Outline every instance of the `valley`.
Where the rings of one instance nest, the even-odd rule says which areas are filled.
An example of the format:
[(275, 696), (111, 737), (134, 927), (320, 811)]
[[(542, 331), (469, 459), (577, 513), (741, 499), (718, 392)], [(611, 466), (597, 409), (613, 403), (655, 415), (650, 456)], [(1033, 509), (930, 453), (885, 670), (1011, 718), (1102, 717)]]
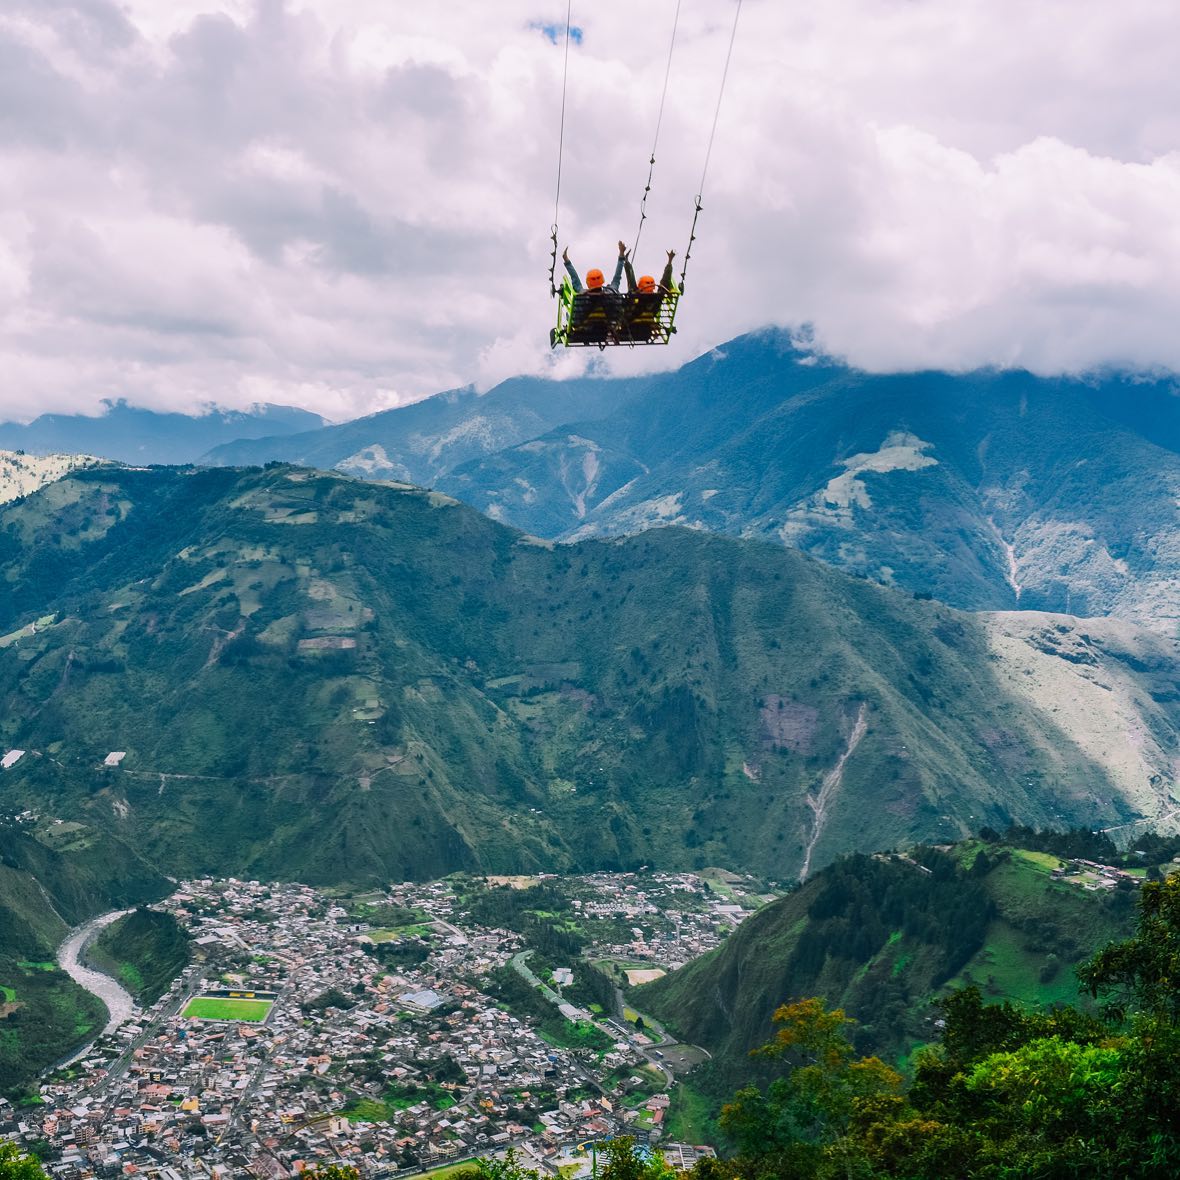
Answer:
[[(68, 967), (97, 932), (136, 924), (130, 954), (138, 971), (182, 936), (192, 956), (143, 1009), (112, 1004), (109, 1027), (39, 1082), (39, 1105), (0, 1109), (0, 1129), (37, 1146), (53, 1174), (114, 1165), (157, 1180), (201, 1170), (290, 1171), (295, 1161), (349, 1163), (368, 1176), (411, 1176), (510, 1147), (544, 1175), (583, 1175), (592, 1167), (589, 1145), (624, 1133), (655, 1144), (689, 1168), (719, 1136), (712, 1117), (732, 1081), (760, 1075), (745, 1053), (767, 1037), (776, 1005), (820, 987), (849, 1005), (861, 1045), (902, 1058), (934, 1033), (935, 999), (949, 988), (977, 984), (990, 997), (1043, 1005), (1076, 998), (1071, 966), (1130, 926), (1135, 888), (1180, 842), (1157, 842), (1125, 855), (1094, 837), (1045, 838), (1064, 855), (1041, 851), (1042, 838), (1016, 832), (941, 849), (841, 861), (785, 894), (771, 882), (727, 872), (474, 876), (369, 891), (211, 878), (176, 883), (166, 899), (128, 915), (113, 912), (78, 928), (59, 953)], [(851, 931), (840, 915), (848, 906), (860, 916)], [(1115, 860), (1105, 867), (1082, 853)]]
[[(168, 1180), (170, 1169), (290, 1167), (296, 1159), (353, 1162), (371, 1175), (410, 1175), (512, 1144), (549, 1173), (590, 1163), (585, 1144), (628, 1128), (658, 1137), (674, 1079), (704, 1055), (645, 1028), (641, 1017), (616, 1000), (617, 984), (597, 966), (622, 951), (631, 969), (717, 946), (762, 898), (759, 884), (734, 878), (719, 892), (695, 874), (541, 879), (501, 887), (466, 878), (363, 894), (321, 893), (305, 886), (210, 880), (186, 882), (151, 912), (188, 929), (196, 959), (146, 1010), (112, 1012), (114, 1026), (41, 1085), (42, 1105), (21, 1112), (21, 1127), (0, 1126), (42, 1146), (54, 1173), (93, 1161)], [(563, 922), (523, 927), (514, 919), (539, 900), (558, 909)], [(550, 943), (575, 929), (592, 942), (563, 954)], [(510, 928), (489, 924), (502, 908)], [(83, 927), (70, 942), (93, 935)]]

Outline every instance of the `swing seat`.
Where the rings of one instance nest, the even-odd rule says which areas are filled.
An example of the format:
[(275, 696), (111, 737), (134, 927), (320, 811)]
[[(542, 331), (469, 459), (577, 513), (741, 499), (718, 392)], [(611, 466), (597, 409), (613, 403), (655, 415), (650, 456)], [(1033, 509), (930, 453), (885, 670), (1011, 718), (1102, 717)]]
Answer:
[(667, 345), (676, 329), (674, 323), (679, 297), (679, 291), (673, 290), (666, 292), (659, 291), (648, 293), (632, 292), (625, 295), (622, 319), (619, 328), (619, 342), (631, 345)]
[(605, 347), (668, 344), (675, 330), (674, 319), (679, 297), (679, 292), (645, 294), (631, 293), (623, 295), (609, 289), (575, 292), (566, 277), (559, 291), (557, 326), (551, 331), (551, 347)]

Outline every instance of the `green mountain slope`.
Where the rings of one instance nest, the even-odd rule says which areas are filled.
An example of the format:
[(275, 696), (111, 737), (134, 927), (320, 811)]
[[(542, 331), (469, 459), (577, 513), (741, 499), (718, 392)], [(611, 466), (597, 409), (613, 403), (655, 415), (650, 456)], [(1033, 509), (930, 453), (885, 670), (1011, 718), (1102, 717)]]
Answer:
[(87, 950), (87, 962), (118, 979), (144, 1005), (149, 1005), (162, 995), (190, 961), (190, 938), (170, 913), (140, 907), (118, 919), (105, 929)]
[(1015, 1000), (1033, 1006), (1079, 1002), (1073, 967), (1111, 940), (1126, 936), (1133, 924), (1135, 889), (1089, 890), (1077, 883), (1052, 879), (1054, 857), (970, 840), (943, 853), (927, 848), (906, 856), (855, 857), (829, 866), (795, 893), (752, 916), (720, 949), (639, 990), (637, 1003), (715, 1055), (717, 1077), (749, 1073), (748, 1051), (771, 1039), (773, 1010), (787, 1001), (818, 995), (859, 1021), (855, 1036), (861, 1051), (898, 1056), (917, 1043), (934, 1039), (937, 1013), (929, 1001), (948, 987), (976, 983), (987, 998)]
[(0, 1093), (15, 1093), (46, 1066), (68, 1053), (106, 1022), (104, 1005), (55, 967), (55, 951), (71, 926), (107, 909), (159, 898), (169, 890), (167, 879), (153, 870), (116, 837), (75, 824), (8, 818), (0, 820)]
[[(974, 618), (849, 577), (783, 548), (676, 529), (555, 548), (506, 529), (438, 494), (277, 467), (266, 470), (96, 470), (67, 477), (0, 514), (0, 742), (29, 752), (0, 778), (0, 800), (117, 833), (170, 873), (234, 872), (320, 881), (438, 875), (452, 870), (730, 864), (789, 879), (851, 849), (962, 835), (984, 823), (1120, 822), (1165, 804), (1166, 787), (1120, 782), (1065, 734), (1048, 711), (1004, 683), (987, 628)], [(1172, 739), (1170, 704), (1153, 717), (1161, 747)]]

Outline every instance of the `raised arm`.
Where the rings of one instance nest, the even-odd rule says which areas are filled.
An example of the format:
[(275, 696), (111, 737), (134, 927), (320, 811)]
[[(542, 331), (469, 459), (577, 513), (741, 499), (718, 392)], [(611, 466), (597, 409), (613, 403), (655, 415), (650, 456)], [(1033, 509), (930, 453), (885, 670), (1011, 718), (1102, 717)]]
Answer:
[(661, 276), (660, 283), (665, 291), (671, 292), (676, 290), (673, 278), (673, 260), (675, 256), (675, 250), (669, 250), (667, 253), (667, 263)]
[(626, 248), (624, 242), (618, 241), (619, 253), (616, 266), (610, 286), (616, 291), (618, 291), (621, 280), (627, 260)]
[(581, 279), (569, 258), (567, 246), (563, 251), (562, 257), (565, 269), (570, 278), (572, 287), (575, 293), (580, 293), (583, 289)]

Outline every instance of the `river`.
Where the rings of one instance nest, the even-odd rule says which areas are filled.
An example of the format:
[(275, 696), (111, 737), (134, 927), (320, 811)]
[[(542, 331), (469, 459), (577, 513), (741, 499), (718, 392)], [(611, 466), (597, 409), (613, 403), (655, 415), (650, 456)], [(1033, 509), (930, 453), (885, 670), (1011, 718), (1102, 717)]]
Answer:
[[(76, 983), (101, 999), (108, 1009), (109, 1019), (102, 1033), (110, 1033), (132, 1015), (136, 1009), (135, 1001), (127, 991), (111, 977), (83, 965), (79, 960), (85, 949), (102, 930), (130, 911), (124, 910), (101, 915), (72, 930), (60, 947), (57, 956), (59, 965)], [(79, 1056), (89, 1044), (89, 1040), (77, 1050)]]

